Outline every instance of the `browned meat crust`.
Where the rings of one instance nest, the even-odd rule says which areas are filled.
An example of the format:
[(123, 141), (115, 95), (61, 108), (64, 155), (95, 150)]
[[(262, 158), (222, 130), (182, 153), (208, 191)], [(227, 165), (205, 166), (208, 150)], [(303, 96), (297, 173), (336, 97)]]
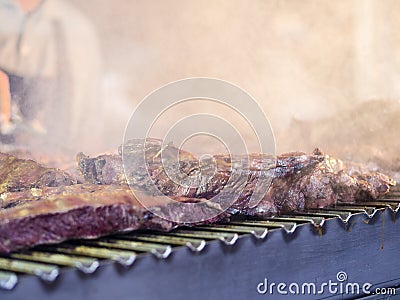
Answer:
[(15, 191), (19, 191), (36, 187), (44, 187), (48, 186), (51, 187), (71, 185), (77, 183), (76, 179), (65, 172), (55, 168), (48, 168), (43, 166), (32, 160), (20, 159), (8, 154), (0, 153), (0, 195), (6, 192)]
[[(159, 217), (147, 211), (137, 200), (127, 186), (106, 185), (106, 186), (78, 184), (71, 186), (26, 190), (22, 192), (8, 193), (9, 200), (18, 199), (22, 202), (11, 208), (0, 210), (0, 253), (6, 253), (40, 244), (55, 243), (74, 238), (93, 238), (112, 233), (121, 231), (141, 229), (153, 229), (167, 231), (172, 229), (178, 224)], [(165, 205), (156, 197), (150, 197), (149, 201), (158, 209), (170, 214), (172, 219), (178, 220), (181, 215), (193, 214), (200, 216), (217, 215), (213, 219), (202, 222), (203, 224), (211, 223), (226, 218), (227, 214), (223, 213), (221, 209), (214, 205), (211, 206), (199, 199), (175, 198), (177, 202), (189, 202), (185, 205), (179, 205), (173, 201)], [(193, 205), (197, 202), (202, 205)]]
[[(195, 187), (189, 187), (178, 184), (166, 173), (160, 158), (163, 153), (164, 165), (180, 170), (189, 175), (203, 172), (198, 160), (187, 152), (179, 151), (180, 161), (175, 163), (172, 159), (178, 151), (172, 144), (161, 149), (161, 140), (150, 139), (145, 142), (145, 150), (147, 168), (137, 167), (139, 158), (143, 156), (143, 141), (134, 140), (125, 145), (125, 163), (128, 163), (127, 174), (131, 185), (142, 191), (150, 191), (149, 186), (154, 184), (164, 194), (170, 196), (177, 196), (196, 197), (209, 199), (218, 195), (225, 189), (230, 176), (241, 174), (230, 186), (228, 191), (218, 199), (221, 204), (231, 196), (239, 194), (238, 200), (227, 210), (230, 214), (265, 215), (277, 214), (310, 208), (318, 208), (333, 205), (339, 201), (344, 202), (363, 201), (376, 198), (388, 192), (391, 185), (396, 184), (393, 180), (381, 173), (363, 173), (353, 176), (347, 173), (341, 161), (330, 157), (317, 149), (311, 154), (295, 152), (285, 154), (275, 157), (254, 154), (249, 156), (249, 169), (245, 173), (241, 168), (236, 168), (230, 157), (217, 155), (212, 158), (215, 163), (215, 171), (212, 176), (202, 178), (201, 184)], [(90, 183), (103, 184), (115, 183), (120, 184), (126, 184), (120, 148), (120, 155), (104, 155), (93, 158), (88, 157), (81, 153), (78, 157), (79, 167), (85, 179)], [(270, 188), (258, 205), (252, 208), (249, 203), (257, 181), (261, 177), (269, 177), (272, 183)], [(246, 159), (246, 157), (236, 156), (234, 160)], [(148, 171), (151, 177), (146, 176)]]

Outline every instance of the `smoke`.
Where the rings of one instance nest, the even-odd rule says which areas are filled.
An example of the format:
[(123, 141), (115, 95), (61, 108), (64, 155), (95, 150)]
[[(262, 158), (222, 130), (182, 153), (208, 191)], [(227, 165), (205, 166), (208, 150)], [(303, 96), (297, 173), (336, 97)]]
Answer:
[[(319, 145), (327, 154), (331, 152), (345, 158), (354, 158), (362, 150), (372, 155), (361, 156), (365, 162), (375, 157), (373, 153), (379, 153), (393, 145), (392, 138), (376, 140), (368, 124), (379, 124), (382, 116), (370, 109), (360, 121), (362, 126), (351, 126), (340, 118), (347, 111), (350, 124), (351, 114), (357, 114), (363, 107), (363, 103), (371, 99), (397, 99), (400, 95), (400, 33), (397, 29), (399, 24), (400, 6), (399, 1), (326, 1), (322, 3), (316, 0), (296, 1), (247, 1), (243, 0), (195, 1), (162, 1), (96, 0), (80, 1), (71, 1), (88, 17), (98, 32), (103, 58), (103, 68), (99, 99), (106, 112), (95, 121), (105, 127), (99, 143), (93, 140), (91, 152), (100, 152), (115, 148), (122, 141), (123, 131), (133, 109), (148, 93), (169, 82), (187, 77), (202, 76), (224, 79), (238, 85), (249, 92), (259, 103), (270, 119), (277, 141), (277, 151), (308, 150)], [(355, 137), (358, 142), (369, 147), (361, 149), (353, 142)], [(388, 102), (376, 102), (378, 107), (386, 107)], [(182, 113), (190, 112), (191, 108), (182, 107)], [(386, 132), (382, 127), (378, 136), (385, 136)]]

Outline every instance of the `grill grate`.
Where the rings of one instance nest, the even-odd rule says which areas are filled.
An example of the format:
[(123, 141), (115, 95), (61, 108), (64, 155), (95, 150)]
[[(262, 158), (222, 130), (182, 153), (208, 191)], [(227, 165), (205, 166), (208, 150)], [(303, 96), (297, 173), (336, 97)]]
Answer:
[(400, 189), (396, 186), (387, 196), (372, 202), (366, 202), (354, 204), (341, 203), (332, 208), (322, 209), (315, 209), (283, 216), (266, 218), (261, 220), (248, 218), (227, 223), (217, 224), (210, 226), (200, 226), (189, 228), (180, 228), (168, 233), (153, 232), (149, 231), (133, 232), (104, 237), (93, 240), (78, 240), (65, 242), (57, 245), (48, 245), (35, 247), (31, 250), (0, 256), (0, 289), (12, 290), (18, 282), (18, 276), (29, 275), (34, 275), (45, 281), (55, 281), (60, 273), (60, 268), (69, 267), (75, 268), (83, 273), (88, 274), (95, 272), (102, 263), (112, 261), (126, 267), (133, 265), (138, 255), (153, 255), (159, 259), (165, 259), (178, 247), (186, 247), (194, 253), (198, 253), (204, 250), (210, 241), (219, 240), (226, 245), (233, 246), (242, 235), (253, 235), (256, 239), (265, 240), (270, 230), (282, 230), (287, 234), (293, 234), (299, 226), (310, 224), (317, 230), (321, 231), (327, 219), (339, 218), (345, 225), (355, 215), (364, 214), (368, 219), (373, 218), (378, 211), (390, 210), (394, 215), (398, 213), (400, 206)]

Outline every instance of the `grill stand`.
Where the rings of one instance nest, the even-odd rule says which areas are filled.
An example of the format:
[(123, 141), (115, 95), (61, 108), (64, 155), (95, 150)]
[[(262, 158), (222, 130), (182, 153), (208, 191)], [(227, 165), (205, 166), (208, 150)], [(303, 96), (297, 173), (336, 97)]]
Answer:
[[(265, 241), (250, 235), (242, 235), (232, 247), (217, 240), (209, 241), (202, 252), (195, 255), (187, 247), (178, 247), (167, 259), (158, 259), (152, 255), (138, 255), (134, 266), (129, 268), (107, 261), (93, 274), (85, 275), (73, 268), (61, 269), (58, 280), (52, 283), (44, 282), (33, 276), (20, 276), (18, 285), (11, 291), (0, 290), (0, 298), (11, 299), (33, 298), (42, 299), (139, 299), (263, 299), (267, 297), (275, 299), (288, 299), (287, 295), (272, 294), (259, 295), (256, 286), (266, 278), (271, 282), (301, 283), (308, 282), (320, 283), (335, 280), (338, 272), (346, 272), (349, 281), (361, 283), (370, 282), (376, 287), (400, 286), (399, 233), (399, 225), (391, 209), (381, 209), (371, 218), (361, 213), (352, 216), (347, 224), (336, 218), (326, 220), (322, 232), (310, 224), (302, 224), (291, 234), (282, 229), (270, 230)], [(296, 299), (351, 299), (351, 296), (333, 295), (327, 293), (320, 295), (296, 295)]]

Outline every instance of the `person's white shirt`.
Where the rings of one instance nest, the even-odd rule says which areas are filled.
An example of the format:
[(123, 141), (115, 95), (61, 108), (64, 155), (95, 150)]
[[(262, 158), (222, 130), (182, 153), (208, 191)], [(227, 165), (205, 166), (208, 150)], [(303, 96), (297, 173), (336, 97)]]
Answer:
[[(69, 104), (72, 112), (69, 125), (73, 136), (79, 136), (83, 131), (83, 121), (92, 119), (89, 114), (97, 114), (101, 103), (96, 103), (97, 99), (96, 94), (98, 90), (101, 71), (101, 61), (98, 41), (96, 31), (87, 18), (68, 1), (58, 0), (43, 0), (35, 10), (27, 14), (21, 9), (15, 1), (9, 0), (0, 0), (0, 69), (18, 76), (32, 78), (54, 78), (60, 72), (68, 72), (69, 78), (68, 86)], [(62, 41), (63, 65), (60, 70), (60, 40)]]

